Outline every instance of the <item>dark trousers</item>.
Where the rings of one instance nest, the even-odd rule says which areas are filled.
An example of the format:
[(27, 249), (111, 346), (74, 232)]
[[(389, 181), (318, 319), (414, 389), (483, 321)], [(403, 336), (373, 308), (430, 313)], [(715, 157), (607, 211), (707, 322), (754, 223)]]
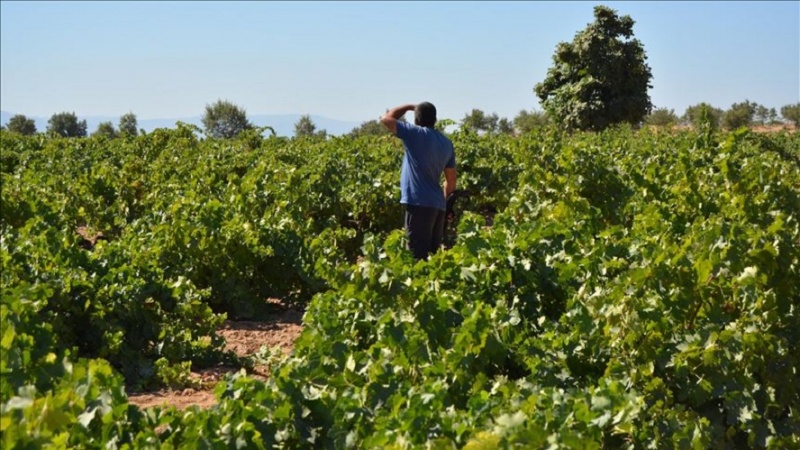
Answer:
[(413, 253), (416, 259), (426, 259), (429, 255), (434, 253), (441, 247), (443, 239), (445, 220), (445, 212), (436, 208), (432, 208), (412, 205), (406, 205), (405, 222), (405, 228), (407, 237), (409, 238), (408, 247)]

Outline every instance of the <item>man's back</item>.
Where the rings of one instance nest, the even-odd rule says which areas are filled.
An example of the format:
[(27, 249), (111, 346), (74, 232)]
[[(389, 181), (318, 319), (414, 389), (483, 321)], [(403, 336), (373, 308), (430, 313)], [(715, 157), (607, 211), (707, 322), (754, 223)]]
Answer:
[(444, 211), (446, 207), (446, 200), (441, 185), (441, 176), (445, 168), (455, 168), (455, 156), (452, 142), (440, 132), (432, 128), (422, 127), (404, 122), (397, 122), (397, 135), (403, 142), (406, 150), (404, 155), (401, 173), (401, 203), (411, 205), (430, 207)]

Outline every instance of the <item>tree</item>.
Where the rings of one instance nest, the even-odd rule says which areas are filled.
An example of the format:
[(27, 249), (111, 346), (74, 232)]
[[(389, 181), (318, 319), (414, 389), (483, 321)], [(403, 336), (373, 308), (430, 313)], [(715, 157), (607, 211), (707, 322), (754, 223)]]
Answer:
[(538, 111), (533, 111), (529, 112), (525, 110), (521, 110), (517, 116), (513, 120), (514, 127), (519, 133), (523, 134), (545, 126), (549, 123), (549, 117), (544, 112)]
[(679, 121), (678, 116), (674, 112), (674, 110), (665, 108), (657, 108), (650, 113), (645, 119), (645, 123), (649, 125), (658, 126), (671, 126), (677, 124)]
[(93, 136), (104, 136), (108, 138), (112, 139), (117, 137), (117, 132), (111, 122), (107, 121), (108, 122), (101, 122), (98, 126), (97, 130), (93, 134)]
[(792, 122), (796, 127), (800, 127), (800, 102), (795, 104), (786, 105), (781, 108), (781, 115), (784, 120)]
[(462, 129), (463, 128), (471, 129), (477, 131), (482, 131), (491, 133), (497, 130), (499, 118), (498, 118), (497, 114), (487, 115), (480, 109), (473, 109), (470, 113), (465, 115), (461, 122)]
[(326, 138), (327, 134), (326, 130), (316, 131), (316, 126), (312, 120), (309, 115), (304, 115), (294, 124), (295, 130), (295, 137), (317, 137)]
[(691, 106), (687, 108), (682, 119), (683, 123), (689, 124), (698, 130), (705, 124), (713, 129), (718, 129), (723, 115), (723, 111), (704, 102), (699, 104)]
[(79, 121), (74, 112), (63, 112), (61, 113), (53, 114), (49, 120), (47, 129), (48, 133), (58, 135), (64, 137), (85, 137), (87, 134), (87, 124), (85, 120)]
[(497, 132), (504, 134), (514, 134), (514, 127), (512, 122), (506, 118), (500, 118), (497, 125)]
[(136, 115), (131, 112), (125, 114), (120, 117), (118, 127), (120, 135), (126, 136), (137, 136), (138, 132), (138, 126), (137, 119)]
[(296, 137), (307, 137), (315, 135), (316, 126), (311, 119), (309, 115), (303, 115), (294, 125)]
[(211, 105), (206, 105), (205, 112), (202, 119), (206, 134), (213, 138), (222, 139), (234, 138), (242, 131), (253, 127), (248, 121), (245, 110), (228, 101), (219, 100)]
[(754, 123), (762, 125), (771, 125), (778, 123), (777, 116), (778, 118), (775, 108), (768, 108), (762, 105), (756, 105), (755, 110), (754, 119)]
[(388, 134), (388, 130), (383, 124), (376, 120), (369, 121), (363, 122), (360, 126), (353, 128), (349, 134), (349, 136), (353, 137), (366, 136), (372, 136), (383, 135)]
[(534, 91), (551, 117), (567, 129), (592, 130), (601, 130), (613, 124), (626, 122), (637, 126), (651, 110), (652, 106), (648, 92), (652, 76), (642, 44), (637, 39), (633, 39), (633, 20), (628, 16), (618, 17), (615, 11), (605, 6), (595, 6), (594, 11), (595, 21), (576, 35), (572, 43), (559, 42), (553, 57), (553, 66), (549, 69), (545, 80), (535, 86)]
[(723, 114), (723, 123), (726, 128), (733, 129), (750, 126), (752, 122), (757, 109), (758, 104), (746, 100), (743, 102), (733, 104), (730, 109)]
[(12, 116), (7, 125), (8, 132), (9, 131), (25, 135), (34, 135), (37, 131), (35, 122), (32, 118), (28, 118), (24, 115), (19, 114)]

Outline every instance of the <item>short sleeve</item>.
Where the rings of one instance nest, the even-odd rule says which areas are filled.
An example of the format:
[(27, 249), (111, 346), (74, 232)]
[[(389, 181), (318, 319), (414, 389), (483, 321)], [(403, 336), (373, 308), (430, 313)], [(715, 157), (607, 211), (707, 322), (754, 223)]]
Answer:
[(455, 168), (456, 166), (455, 153), (452, 145), (452, 143), (450, 147), (451, 151), (451, 155), (447, 162), (445, 166), (445, 168)]
[(396, 123), (396, 136), (402, 140), (406, 140), (410, 137), (409, 126), (408, 122), (398, 120)]

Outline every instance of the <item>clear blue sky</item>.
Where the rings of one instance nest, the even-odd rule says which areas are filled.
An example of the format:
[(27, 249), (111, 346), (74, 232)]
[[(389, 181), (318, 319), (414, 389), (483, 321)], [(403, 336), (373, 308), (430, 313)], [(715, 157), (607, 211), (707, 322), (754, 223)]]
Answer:
[(268, 2), (0, 2), (0, 110), (43, 117), (67, 110), (80, 116), (117, 116), (132, 111), (141, 119), (201, 116), (205, 105), (224, 98), (246, 109), (249, 114), (312, 114), (356, 122), (373, 119), (396, 104), (429, 100), (438, 106), (440, 118), (460, 119), (474, 107), (512, 119), (521, 109), (541, 109), (532, 87), (546, 76), (557, 43), (570, 40), (593, 19), (593, 6), (603, 4), (635, 19), (634, 33), (644, 46), (653, 75), (650, 97), (656, 107), (668, 107), (681, 116), (687, 107), (704, 101), (723, 109), (746, 99), (774, 108), (800, 101), (800, 2), (682, 2)]

